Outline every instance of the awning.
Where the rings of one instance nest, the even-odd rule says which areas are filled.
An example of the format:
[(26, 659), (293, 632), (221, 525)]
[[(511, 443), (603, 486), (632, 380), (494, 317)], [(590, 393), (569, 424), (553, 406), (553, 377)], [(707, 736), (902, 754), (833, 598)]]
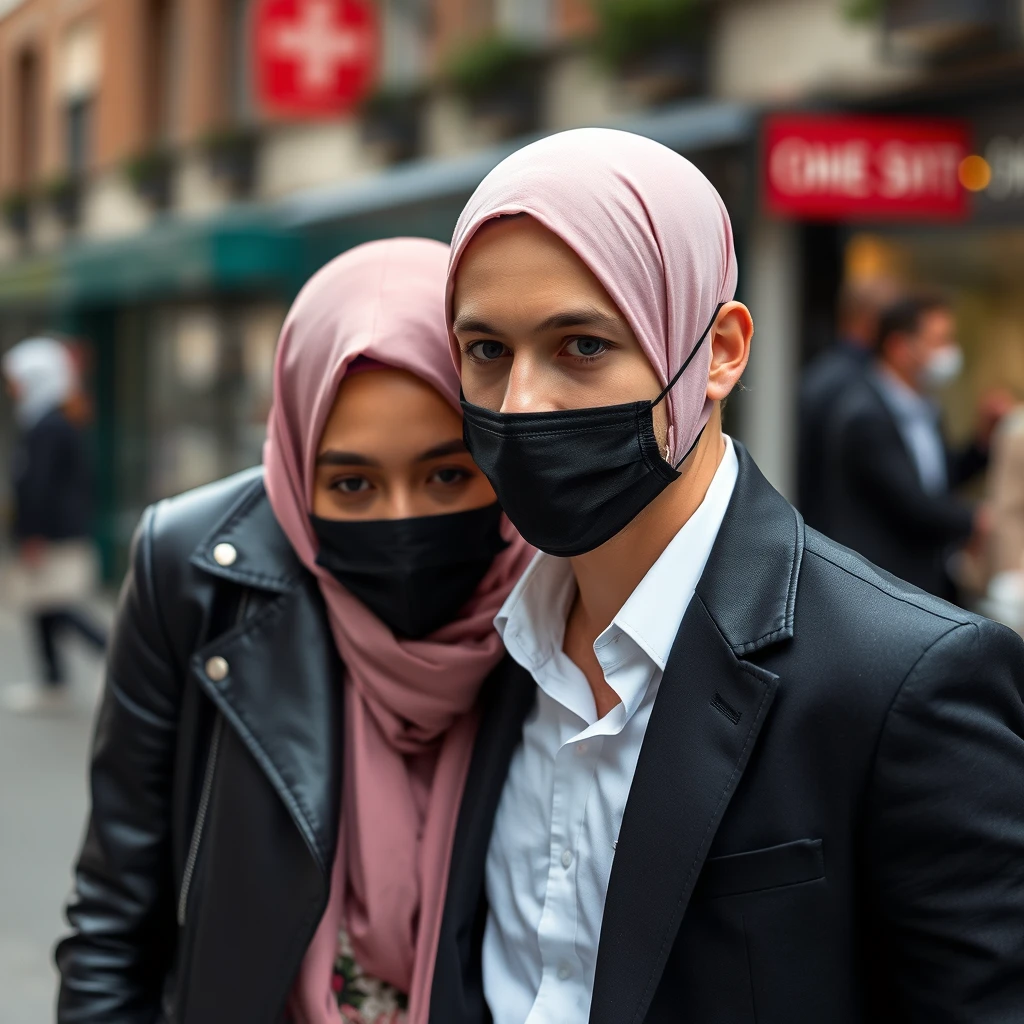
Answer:
[(103, 243), (82, 243), (64, 251), (61, 257), (58, 302), (70, 306), (108, 304), (213, 291), (251, 289), (274, 284), (292, 292), (300, 284), (304, 268), (299, 249), (300, 241), (266, 210), (255, 207), (240, 207), (208, 220), (168, 219), (135, 236)]
[(59, 267), (57, 257), (50, 255), (25, 258), (17, 261), (0, 265), (0, 308), (9, 307), (46, 306), (53, 296), (59, 277)]
[[(313, 189), (282, 201), (279, 208), (283, 223), (289, 226), (305, 228), (363, 218), (386, 212), (418, 206), (429, 212), (429, 205), (457, 198), (460, 205), (489, 171), (508, 155), (540, 136), (536, 135), (512, 140), (463, 157), (422, 161), (389, 169), (363, 182)], [(724, 102), (690, 102), (653, 113), (624, 120), (610, 126), (647, 136), (682, 153), (692, 153), (741, 143), (753, 137), (757, 112), (749, 105)]]

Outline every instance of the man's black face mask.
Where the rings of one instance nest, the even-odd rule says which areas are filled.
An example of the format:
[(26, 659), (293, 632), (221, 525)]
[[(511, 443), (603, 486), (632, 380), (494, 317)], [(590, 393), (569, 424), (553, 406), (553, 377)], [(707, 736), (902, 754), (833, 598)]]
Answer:
[(679, 475), (678, 468), (696, 446), (700, 435), (675, 467), (663, 459), (654, 433), (653, 410), (674, 386), (702, 346), (722, 307), (720, 303), (698, 342), (677, 373), (656, 399), (613, 406), (551, 412), (511, 414), (491, 411), (462, 400), (465, 442), (474, 460), (489, 479), (506, 514), (527, 541), (548, 554), (570, 557), (595, 549), (620, 532)]
[(316, 562), (330, 572), (349, 593), (359, 599), (399, 637), (418, 640), (454, 620), (462, 606), (469, 600), (499, 552), (508, 545), (499, 532), (503, 509), (496, 503), (464, 512), (396, 520), (340, 521), (311, 516), (311, 522), (321, 546)]

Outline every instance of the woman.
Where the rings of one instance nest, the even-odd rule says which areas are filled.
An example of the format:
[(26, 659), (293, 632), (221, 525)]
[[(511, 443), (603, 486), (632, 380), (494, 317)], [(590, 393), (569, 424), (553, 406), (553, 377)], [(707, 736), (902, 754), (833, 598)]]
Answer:
[(81, 403), (77, 373), (70, 350), (58, 340), (43, 337), (24, 340), (3, 355), (3, 375), (15, 405), (15, 417), (19, 430), (12, 465), (14, 508), (13, 537), (19, 551), (11, 581), (11, 597), (30, 615), (40, 663), (39, 681), (14, 686), (4, 695), (8, 709), (23, 713), (59, 708), (67, 702), (67, 678), (58, 643), (64, 633), (75, 632), (97, 651), (105, 649), (105, 631), (75, 607), (90, 595), (96, 582), (97, 562), (91, 536), (93, 471), (72, 404)]
[(506, 664), (491, 622), (531, 553), (503, 520), (491, 488), (465, 451), (443, 311), (447, 247), (426, 240), (402, 239), (361, 245), (321, 270), (298, 297), (282, 332), (263, 467), (151, 508), (140, 526), (115, 630), (107, 688), (97, 723), (92, 776), (93, 808), (69, 915), (74, 932), (57, 950), (62, 971), (59, 1021), (290, 1024), (426, 1024), (459, 803), (473, 754), (479, 707), (500, 695)]

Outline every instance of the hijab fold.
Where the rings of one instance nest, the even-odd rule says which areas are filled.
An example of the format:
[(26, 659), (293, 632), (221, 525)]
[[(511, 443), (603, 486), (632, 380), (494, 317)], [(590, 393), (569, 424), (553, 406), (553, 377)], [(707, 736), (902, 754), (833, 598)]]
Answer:
[[(732, 227), (723, 201), (706, 177), (686, 158), (649, 138), (614, 129), (584, 128), (558, 133), (526, 146), (504, 160), (486, 176), (469, 201), (456, 226), (451, 251), (446, 309), (450, 331), (455, 271), (468, 243), (485, 222), (504, 215), (527, 213), (571, 247), (595, 275), (626, 318), (664, 387), (693, 350), (720, 303), (733, 299), (738, 278)], [(670, 460), (674, 465), (685, 455), (709, 419), (713, 405), (706, 397), (712, 345), (707, 343), (667, 395)], [(452, 334), (452, 353), (458, 364), (459, 353)]]
[(300, 293), (284, 325), (275, 364), (274, 397), (264, 454), (266, 490), (277, 519), (302, 563), (315, 575), (324, 598), (335, 643), (346, 669), (344, 774), (340, 832), (328, 907), (305, 957), (292, 998), (292, 1014), (302, 1024), (339, 1024), (341, 1017), (331, 985), (340, 929), (346, 930), (361, 970), (409, 994), (409, 1024), (428, 1024), (430, 992), (456, 821), (476, 733), (475, 705), (482, 682), (504, 653), (492, 621), (532, 553), (507, 522), (502, 527), (510, 546), (501, 552), (458, 619), (421, 641), (401, 640), (317, 563), (318, 544), (310, 520), (317, 448), (341, 383), (354, 361), (353, 373), (384, 366), (406, 370), (428, 382), (458, 411), (460, 386), (448, 351), (443, 305), (448, 248), (439, 242), (407, 238), (368, 243), (349, 251), (318, 272)]

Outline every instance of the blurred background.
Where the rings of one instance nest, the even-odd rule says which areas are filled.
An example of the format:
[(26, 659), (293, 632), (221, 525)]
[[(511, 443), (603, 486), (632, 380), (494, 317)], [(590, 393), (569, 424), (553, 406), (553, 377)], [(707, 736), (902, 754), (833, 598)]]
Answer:
[[(303, 280), (332, 256), (361, 241), (401, 233), (449, 240), (457, 214), (478, 182), (503, 156), (541, 134), (582, 125), (611, 125), (650, 136), (693, 159), (719, 189), (733, 218), (741, 271), (739, 297), (753, 308), (757, 333), (745, 389), (728, 404), (728, 425), (784, 494), (797, 498), (800, 372), (842, 334), (840, 298), (863, 286), (941, 289), (954, 313), (965, 370), (940, 396), (951, 438), (967, 441), (986, 395), (1024, 396), (1024, 3), (1001, 0), (0, 0), (0, 353), (30, 335), (58, 336), (71, 347), (82, 382), (78, 416), (95, 464), (95, 537), (107, 591), (121, 578), (132, 529), (147, 503), (259, 462), (277, 331)], [(78, 716), (28, 722), (0, 713), (0, 1024), (34, 1024), (49, 1017), (53, 982), (47, 961), (85, 808), (84, 757), (97, 663), (73, 651)], [(0, 598), (0, 684), (34, 672), (31, 640)], [(0, 466), (9, 466), (18, 431), (10, 402), (0, 403)], [(0, 515), (14, 515), (7, 471), (0, 473)], [(94, 615), (109, 619), (109, 598), (95, 598)]]

